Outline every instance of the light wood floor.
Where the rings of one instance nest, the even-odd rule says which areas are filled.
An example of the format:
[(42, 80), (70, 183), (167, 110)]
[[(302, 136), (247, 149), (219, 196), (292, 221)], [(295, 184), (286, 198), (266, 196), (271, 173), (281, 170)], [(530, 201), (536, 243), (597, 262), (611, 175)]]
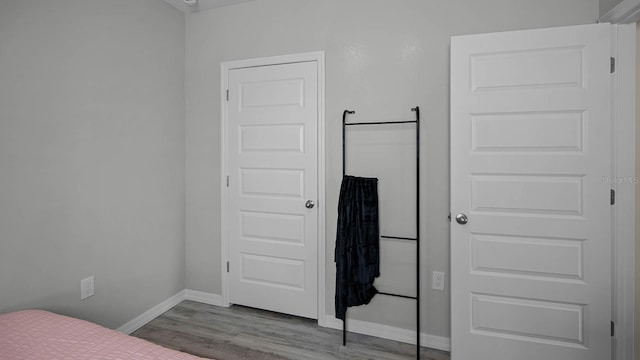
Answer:
[[(348, 346), (342, 347), (342, 331), (318, 327), (317, 321), (239, 306), (224, 308), (188, 301), (184, 301), (152, 321), (132, 334), (133, 335), (164, 346), (199, 356), (221, 360), (237, 360), (241, 359), (264, 360), (324, 360), (339, 359), (360, 360), (364, 359), (387, 360), (416, 359), (415, 346), (398, 342), (352, 333), (348, 333)], [(421, 352), (421, 360), (450, 360), (449, 354), (445, 352), (423, 348)]]

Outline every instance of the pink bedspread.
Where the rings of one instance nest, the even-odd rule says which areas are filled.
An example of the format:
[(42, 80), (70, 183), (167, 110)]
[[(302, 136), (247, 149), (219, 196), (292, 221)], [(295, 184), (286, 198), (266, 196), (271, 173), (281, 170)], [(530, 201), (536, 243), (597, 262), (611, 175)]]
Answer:
[(4, 314), (0, 314), (0, 360), (7, 360), (135, 360), (188, 360), (203, 359), (188, 354), (165, 348), (151, 343), (86, 321), (55, 314), (50, 312), (38, 310), (28, 310)]

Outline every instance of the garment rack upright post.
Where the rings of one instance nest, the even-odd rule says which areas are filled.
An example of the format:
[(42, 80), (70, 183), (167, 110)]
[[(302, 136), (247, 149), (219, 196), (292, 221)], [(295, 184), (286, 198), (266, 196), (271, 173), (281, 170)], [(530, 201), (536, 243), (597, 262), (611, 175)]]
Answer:
[[(382, 292), (378, 292), (378, 294), (397, 297), (412, 299), (416, 300), (416, 358), (420, 360), (420, 263), (420, 108), (417, 106), (410, 110), (415, 113), (415, 120), (399, 121), (371, 122), (357, 122), (347, 123), (347, 115), (355, 114), (355, 111), (349, 110), (344, 110), (342, 121), (342, 160), (343, 168), (342, 170), (343, 178), (346, 174), (346, 128), (349, 126), (370, 126), (400, 124), (415, 124), (416, 134), (416, 201), (415, 205), (416, 209), (416, 222), (415, 229), (416, 237), (414, 238), (391, 236), (381, 235), (380, 238), (385, 239), (392, 239), (414, 241), (416, 242), (416, 296), (411, 296)], [(343, 345), (346, 345), (346, 315), (343, 324)]]

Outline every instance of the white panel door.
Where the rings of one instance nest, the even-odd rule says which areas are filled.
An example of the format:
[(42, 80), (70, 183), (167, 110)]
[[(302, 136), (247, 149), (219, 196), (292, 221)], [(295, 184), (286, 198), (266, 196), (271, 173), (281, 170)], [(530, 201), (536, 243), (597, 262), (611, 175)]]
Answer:
[(228, 165), (229, 171), (228, 206), (229, 260), (229, 298), (232, 303), (317, 319), (317, 206), (307, 208), (307, 200), (317, 202), (317, 171), (318, 75), (317, 62), (296, 63), (235, 69), (230, 70), (228, 76), (229, 94), (228, 107)]
[[(610, 187), (605, 180), (611, 173), (610, 68), (610, 26), (605, 24), (454, 37), (451, 46), (451, 270), (452, 360), (490, 359), (495, 360), (610, 360), (611, 280), (610, 252), (611, 236)], [(455, 220), (458, 214), (466, 214), (469, 222), (463, 225)]]

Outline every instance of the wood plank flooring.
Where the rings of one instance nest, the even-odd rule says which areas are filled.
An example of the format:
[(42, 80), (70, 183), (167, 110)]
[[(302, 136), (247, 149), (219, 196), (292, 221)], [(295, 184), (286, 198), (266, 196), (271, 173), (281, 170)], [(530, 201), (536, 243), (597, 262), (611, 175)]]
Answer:
[[(398, 342), (359, 334), (349, 333), (347, 347), (342, 347), (342, 331), (319, 327), (315, 320), (307, 319), (239, 306), (234, 306), (227, 308), (212, 306), (190, 301), (184, 301), (136, 331), (132, 335), (170, 348), (190, 353), (198, 356), (220, 360), (238, 360), (242, 359), (265, 360), (325, 360), (338, 359), (361, 360), (367, 359), (384, 360), (405, 360), (416, 359), (415, 346)], [(450, 360), (449, 353), (423, 348), (421, 352), (421, 360)]]

